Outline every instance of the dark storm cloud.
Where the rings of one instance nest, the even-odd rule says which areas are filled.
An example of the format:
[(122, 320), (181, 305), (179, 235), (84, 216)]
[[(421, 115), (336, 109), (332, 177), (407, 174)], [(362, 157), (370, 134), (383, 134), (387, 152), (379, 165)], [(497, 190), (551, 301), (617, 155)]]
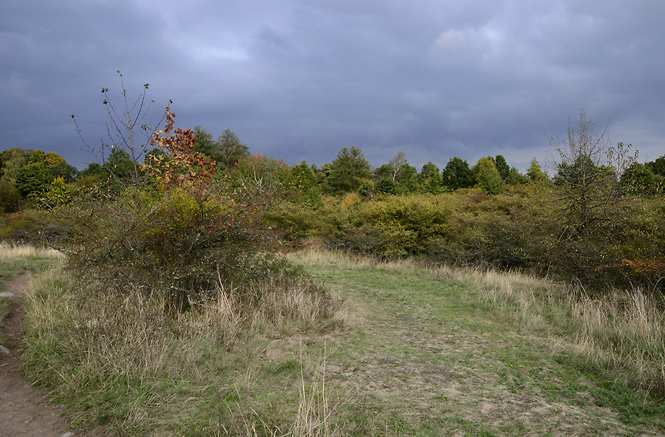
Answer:
[(103, 134), (104, 109), (100, 104), (100, 87), (120, 88), (115, 70), (122, 70), (128, 90), (136, 96), (149, 81), (154, 112), (173, 98), (178, 123), (189, 128), (199, 124), (216, 136), (229, 127), (255, 152), (262, 152), (293, 163), (303, 160), (320, 165), (333, 159), (342, 146), (358, 145), (373, 165), (380, 166), (402, 149), (411, 163), (420, 166), (430, 160), (442, 167), (454, 155), (473, 163), (482, 156), (501, 154), (523, 170), (534, 156), (545, 162), (548, 134), (565, 133), (569, 117), (574, 121), (580, 108), (601, 125), (610, 124), (611, 140), (634, 144), (648, 160), (661, 156), (665, 130), (661, 48), (665, 39), (661, 30), (665, 7), (660, 1), (488, 1), (400, 1), (316, 0), (224, 2), (208, 1), (22, 1), (8, 0), (0, 17), (0, 98), (1, 148), (30, 147), (54, 150), (79, 166), (85, 161), (68, 114), (75, 113), (85, 132), (95, 140)]

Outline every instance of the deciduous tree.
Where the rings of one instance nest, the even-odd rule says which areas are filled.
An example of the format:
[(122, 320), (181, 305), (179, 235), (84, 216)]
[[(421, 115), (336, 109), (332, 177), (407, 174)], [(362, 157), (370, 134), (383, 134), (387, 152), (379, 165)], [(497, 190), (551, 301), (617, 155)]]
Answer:
[(23, 150), (18, 148), (14, 148), (2, 153), (3, 162), (2, 171), (2, 180), (9, 183), (10, 185), (14, 186), (17, 175), (20, 169), (28, 163), (28, 160), (32, 154), (33, 150)]
[(21, 168), (16, 175), (15, 186), (21, 193), (25, 197), (33, 197), (39, 195), (47, 189), (52, 179), (49, 176), (48, 170), (43, 161), (41, 162), (32, 162), (22, 167)]
[(404, 152), (400, 151), (395, 157), (391, 158), (388, 164), (392, 170), (391, 176), (393, 181), (397, 181), (398, 176), (403, 168), (407, 163), (407, 161)]
[[(142, 93), (134, 100), (130, 100), (124, 82), (123, 75), (118, 71), (121, 87), (121, 96), (120, 105), (116, 106), (108, 88), (102, 88), (101, 92), (103, 96), (102, 102), (107, 112), (108, 118), (106, 125), (108, 143), (103, 141), (100, 147), (94, 147), (85, 139), (74, 114), (71, 116), (74, 121), (78, 134), (88, 150), (102, 166), (106, 166), (107, 159), (114, 150), (119, 150), (128, 156), (131, 164), (130, 173), (130, 179), (133, 184), (138, 184), (142, 178), (141, 163), (149, 149), (148, 145), (158, 128), (164, 120), (166, 113), (163, 114), (157, 123), (150, 123), (148, 119), (149, 110), (152, 102), (147, 99), (148, 83), (144, 84)], [(114, 174), (110, 168), (110, 173)]]
[(498, 170), (497, 169), (494, 160), (490, 157), (480, 159), (473, 169), (474, 179), (479, 187), (488, 194), (494, 195), (499, 194), (504, 190), (505, 186), (504, 182)]
[(455, 189), (470, 187), (474, 185), (474, 180), (473, 173), (471, 170), (467, 161), (457, 157), (453, 157), (448, 162), (442, 173), (442, 184), (452, 190), (457, 190)]
[(656, 194), (659, 188), (655, 176), (649, 167), (636, 161), (631, 166), (626, 169), (621, 176), (620, 181), (620, 188), (624, 191), (631, 193), (648, 194)]
[(597, 125), (587, 120), (585, 112), (581, 110), (577, 128), (569, 127), (567, 140), (563, 145), (551, 139), (551, 145), (559, 159), (555, 164), (558, 171), (554, 182), (561, 187), (561, 196), (557, 201), (565, 208), (568, 225), (578, 233), (585, 233), (591, 225), (610, 219), (610, 210), (624, 200), (618, 180), (619, 176), (636, 160), (636, 155), (629, 155), (630, 145), (625, 146), (620, 142), (616, 147), (612, 146), (607, 134), (607, 128), (599, 130)]
[(440, 172), (437, 166), (431, 162), (424, 165), (420, 173), (420, 183), (423, 191), (433, 194), (440, 194), (443, 190), (442, 185), (442, 181)]

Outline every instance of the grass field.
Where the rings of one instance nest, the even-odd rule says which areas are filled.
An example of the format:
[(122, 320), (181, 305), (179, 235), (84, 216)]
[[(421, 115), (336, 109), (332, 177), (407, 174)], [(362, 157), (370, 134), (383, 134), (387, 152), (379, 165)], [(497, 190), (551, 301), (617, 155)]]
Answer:
[(64, 404), (81, 429), (123, 435), (600, 435), (665, 435), (665, 404), (658, 401), (665, 375), (665, 322), (648, 297), (637, 292), (595, 301), (545, 281), (521, 275), (420, 266), (412, 262), (378, 263), (315, 250), (289, 255), (291, 260), (305, 266), (316, 282), (324, 284), (341, 303), (334, 317), (314, 323), (271, 323), (254, 320), (249, 327), (229, 334), (235, 325), (228, 301), (183, 314), (175, 319), (165, 317), (159, 303), (137, 295), (94, 294), (80, 289), (75, 281), (58, 269), (37, 276), (27, 299), (28, 320), (25, 363), (33, 380), (50, 388), (53, 400)]

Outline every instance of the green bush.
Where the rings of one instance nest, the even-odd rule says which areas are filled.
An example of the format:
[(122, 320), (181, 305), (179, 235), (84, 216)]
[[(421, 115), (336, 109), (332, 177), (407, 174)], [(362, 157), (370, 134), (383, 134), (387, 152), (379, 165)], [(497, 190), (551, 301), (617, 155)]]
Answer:
[(201, 197), (188, 189), (164, 186), (156, 190), (126, 188), (117, 199), (84, 203), (58, 209), (57, 214), (62, 224), (70, 223), (75, 238), (63, 248), (70, 256), (70, 265), (78, 271), (89, 273), (94, 271), (96, 276), (110, 280), (118, 287), (144, 287), (165, 293), (176, 307), (183, 308), (190, 302), (213, 297), (219, 281), (229, 286), (233, 283), (237, 285), (260, 273), (251, 270), (257, 266), (261, 254), (275, 252), (280, 242), (278, 233), (263, 224), (261, 207), (250, 202), (240, 203), (208, 186), (206, 195)]
[(4, 225), (0, 230), (0, 241), (9, 241), (20, 244), (30, 244), (36, 246), (40, 246), (59, 243), (68, 238), (68, 228), (52, 221), (45, 211), (33, 209), (26, 209), (15, 213), (6, 215), (3, 219)]
[(434, 241), (445, 238), (450, 227), (450, 212), (437, 196), (425, 195), (411, 195), (409, 196), (390, 196), (371, 202), (361, 202), (356, 210), (352, 210), (347, 223), (334, 227), (335, 232), (328, 236), (327, 245), (331, 247), (350, 249), (354, 251), (384, 257), (396, 257), (424, 253)]
[(346, 199), (324, 198), (323, 206), (315, 211), (307, 208), (280, 213), (284, 224), (288, 224), (295, 236), (320, 236), (328, 247), (379, 257), (423, 256), (434, 262), (526, 270), (583, 284), (589, 290), (603, 290), (612, 286), (638, 286), (663, 288), (665, 273), (665, 205), (661, 198), (644, 197), (622, 202), (615, 207), (606, 209), (607, 219), (594, 222), (582, 235), (571, 228), (566, 218), (566, 205), (555, 201), (560, 189), (549, 184), (507, 185), (503, 194), (490, 195), (477, 188), (458, 189), (454, 192), (436, 195), (380, 196), (344, 207)]
[(13, 213), (18, 211), (20, 206), (21, 198), (21, 192), (8, 182), (0, 180), (0, 213)]

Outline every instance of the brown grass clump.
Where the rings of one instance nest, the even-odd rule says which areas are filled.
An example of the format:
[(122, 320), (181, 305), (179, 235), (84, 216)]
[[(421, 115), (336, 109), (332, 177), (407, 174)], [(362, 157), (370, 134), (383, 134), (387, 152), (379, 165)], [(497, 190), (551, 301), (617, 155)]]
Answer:
[[(189, 381), (213, 381), (216, 376), (210, 374), (210, 365), (221, 370), (221, 379), (230, 377), (228, 368), (245, 350), (254, 351), (264, 347), (263, 336), (290, 335), (326, 326), (335, 313), (336, 304), (321, 287), (312, 284), (304, 277), (286, 278), (282, 276), (257, 280), (241, 288), (228, 287), (220, 280), (214, 299), (192, 303), (187, 311), (171, 311), (166, 293), (128, 286), (115, 291), (112, 284), (101, 283), (66, 272), (52, 271), (35, 278), (25, 298), (28, 316), (26, 334), (27, 351), (24, 357), (27, 372), (36, 382), (50, 387), (56, 397), (76, 406), (77, 411), (88, 411), (80, 417), (85, 426), (92, 427), (111, 422), (120, 427), (144, 427), (156, 418), (145, 419), (153, 405), (168, 406), (172, 401), (168, 390), (158, 389), (160, 385), (176, 383), (189, 388)], [(256, 426), (256, 418), (241, 416), (250, 428)], [(246, 390), (252, 390), (253, 378), (249, 373)], [(109, 399), (111, 406), (97, 399)], [(192, 399), (199, 399), (195, 392)]]
[(30, 257), (49, 258), (65, 258), (64, 254), (56, 250), (49, 248), (39, 248), (28, 245), (12, 245), (4, 242), (0, 242), (0, 260), (8, 260), (16, 258), (26, 258)]

